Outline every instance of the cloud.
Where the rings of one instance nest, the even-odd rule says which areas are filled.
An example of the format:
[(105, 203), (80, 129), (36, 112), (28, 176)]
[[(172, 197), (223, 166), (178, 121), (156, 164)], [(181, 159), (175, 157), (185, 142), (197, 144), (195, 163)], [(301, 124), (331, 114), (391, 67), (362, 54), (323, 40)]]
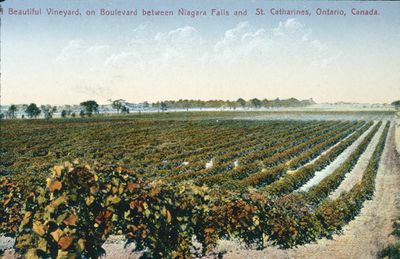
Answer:
[(237, 24), (234, 28), (226, 30), (224, 37), (216, 42), (213, 49), (214, 51), (213, 55), (216, 61), (222, 64), (239, 65), (253, 64), (258, 66), (261, 65), (273, 65), (282, 61), (289, 63), (297, 63), (302, 66), (310, 64), (319, 59), (327, 59), (327, 56), (331, 55), (329, 46), (317, 39), (313, 39), (312, 30), (304, 24), (294, 18), (290, 18), (285, 21), (281, 21), (275, 28), (259, 27), (254, 27), (248, 22), (242, 22)]
[(185, 26), (170, 31), (165, 33), (159, 31), (155, 37), (155, 40), (158, 41), (164, 42), (165, 41), (173, 41), (171, 42), (178, 41), (183, 41), (187, 40), (191, 41), (198, 32), (197, 31), (194, 27), (189, 26)]
[(131, 60), (139, 57), (138, 53), (134, 52), (121, 52), (117, 54), (113, 54), (106, 59), (104, 63), (105, 66), (115, 66), (122, 63), (127, 60)]
[(193, 62), (193, 59), (199, 61), (203, 54), (202, 48), (204, 41), (199, 32), (193, 26), (186, 26), (180, 27), (164, 32), (156, 32), (153, 37), (137, 37), (136, 33), (140, 32), (144, 26), (139, 26), (133, 30), (136, 32), (128, 46), (117, 51), (107, 57), (104, 63), (105, 67), (123, 68), (127, 70), (140, 69), (157, 69), (161, 67), (168, 67), (175, 64), (180, 64)]
[(113, 78), (118, 75), (118, 81), (129, 80), (126, 78), (160, 78), (159, 74), (169, 75), (177, 71), (181, 74), (185, 73), (206, 75), (211, 74), (215, 77), (219, 77), (218, 73), (227, 73), (233, 71), (238, 71), (236, 77), (243, 71), (254, 71), (255, 75), (261, 71), (269, 71), (286, 70), (288, 74), (298, 74), (310, 67), (315, 70), (328, 68), (340, 58), (330, 46), (314, 36), (311, 29), (305, 24), (293, 18), (279, 22), (275, 27), (261, 26), (255, 26), (247, 21), (241, 22), (221, 32), (220, 37), (210, 39), (195, 27), (187, 25), (174, 28), (164, 31), (158, 31), (151, 27), (149, 23), (139, 25), (132, 30), (131, 40), (123, 45), (114, 44), (110, 46), (101, 44), (91, 45), (79, 40), (71, 41), (60, 53), (59, 60), (81, 60), (76, 66), (81, 68), (85, 66), (94, 71), (100, 72), (103, 78)]
[(67, 45), (61, 50), (60, 54), (56, 57), (56, 61), (58, 62), (62, 62), (67, 60), (70, 56), (75, 54), (84, 48), (84, 46), (83, 48), (84, 42), (81, 40), (70, 40)]
[(58, 56), (55, 58), (56, 62), (61, 63), (65, 63), (71, 61), (77, 61), (81, 62), (81, 60), (89, 58), (89, 56), (96, 57), (99, 55), (104, 53), (109, 47), (110, 46), (104, 45), (90, 45), (83, 40), (79, 40), (75, 39), (70, 41), (69, 41), (67, 45), (63, 48), (61, 50)]
[(144, 31), (148, 28), (150, 24), (149, 22), (145, 22), (145, 23), (140, 24), (132, 30), (134, 34), (136, 34)]
[(91, 55), (97, 55), (101, 53), (109, 48), (109, 46), (105, 45), (94, 45), (96, 46), (91, 46), (86, 49), (86, 52)]

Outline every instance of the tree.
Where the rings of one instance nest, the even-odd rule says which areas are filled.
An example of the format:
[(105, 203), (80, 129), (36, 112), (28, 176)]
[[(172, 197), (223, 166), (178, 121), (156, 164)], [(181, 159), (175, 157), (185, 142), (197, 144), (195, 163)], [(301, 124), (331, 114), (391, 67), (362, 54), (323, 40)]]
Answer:
[(74, 112), (72, 112), (71, 115), (71, 117), (75, 118), (76, 117), (76, 113)]
[(88, 100), (90, 101), (81, 102), (80, 105), (81, 106), (83, 107), (84, 111), (83, 111), (86, 115), (90, 116), (94, 113), (98, 113), (98, 108), (99, 106), (96, 101), (92, 100)]
[(261, 105), (264, 107), (270, 107), (271, 106), (271, 102), (265, 98), (265, 99), (262, 100)]
[(125, 100), (121, 99), (117, 99), (119, 100), (114, 100), (112, 103), (112, 107), (117, 110), (117, 112), (118, 114), (120, 110), (124, 107), (125, 107), (125, 102), (126, 104)]
[(121, 111), (121, 113), (124, 113), (129, 114), (130, 113), (130, 109), (125, 106), (122, 106)]
[(66, 105), (64, 106), (66, 113), (67, 116), (71, 115), (72, 111), (70, 110), (72, 109), (71, 105)]
[(81, 116), (79, 117), (84, 117), (85, 116), (85, 112), (82, 110), (81, 110), (79, 115)]
[(231, 101), (227, 101), (227, 104), (230, 109), (236, 110), (237, 104), (237, 102)]
[(8, 110), (8, 116), (11, 118), (16, 118), (16, 115), (15, 114), (18, 109), (17, 109), (16, 105), (11, 105)]
[(246, 101), (244, 99), (240, 98), (237, 100), (237, 104), (238, 102), (239, 104), (243, 109), (246, 105)]
[(259, 99), (255, 98), (254, 98), (250, 100), (250, 102), (252, 105), (253, 106), (256, 108), (262, 107), (261, 106), (261, 101)]
[(161, 111), (163, 112), (167, 110), (167, 104), (165, 102), (161, 102), (160, 106), (161, 104)]
[(52, 118), (54, 113), (56, 112), (57, 108), (58, 107), (53, 106), (53, 107), (49, 105), (42, 105), (41, 107), (42, 113), (43, 111), (44, 116), (46, 119), (50, 119)]
[(189, 109), (189, 107), (190, 109), (192, 105), (191, 102), (188, 100), (178, 100), (182, 103), (182, 107), (188, 111)]
[(400, 100), (396, 100), (398, 101), (395, 101), (391, 103), (395, 108), (396, 110), (400, 110)]
[(35, 103), (30, 103), (32, 104), (28, 105), (25, 111), (25, 112), (29, 118), (36, 118), (41, 112), (41, 111), (37, 106)]
[(67, 111), (66, 110), (62, 110), (61, 113), (61, 117), (64, 118), (66, 117), (67, 113)]

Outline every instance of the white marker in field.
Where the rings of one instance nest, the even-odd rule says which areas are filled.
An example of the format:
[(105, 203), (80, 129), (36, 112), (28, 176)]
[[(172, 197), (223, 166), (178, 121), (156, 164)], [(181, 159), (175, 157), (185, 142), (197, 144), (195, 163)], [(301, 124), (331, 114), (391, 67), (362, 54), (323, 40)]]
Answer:
[(213, 167), (213, 159), (212, 159), (208, 161), (205, 166), (206, 169)]

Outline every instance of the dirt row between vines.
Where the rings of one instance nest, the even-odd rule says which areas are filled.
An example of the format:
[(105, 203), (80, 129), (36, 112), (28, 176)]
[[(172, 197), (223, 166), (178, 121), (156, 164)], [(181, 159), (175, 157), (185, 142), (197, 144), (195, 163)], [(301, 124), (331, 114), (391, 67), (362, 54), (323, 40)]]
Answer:
[(346, 161), (346, 160), (357, 148), (360, 144), (372, 130), (373, 128), (377, 123), (376, 121), (369, 129), (365, 132), (353, 143), (348, 147), (335, 159), (328, 165), (326, 167), (319, 171), (315, 173), (314, 177), (309, 180), (309, 181), (295, 191), (307, 191), (314, 186), (319, 184), (324, 178), (331, 174)]
[(383, 123), (372, 139), (363, 153), (359, 158), (355, 166), (350, 172), (345, 175), (345, 178), (338, 187), (329, 197), (331, 199), (335, 199), (339, 197), (342, 192), (346, 192), (350, 191), (353, 186), (358, 182), (361, 181), (364, 172), (368, 166), (370, 160), (376, 147), (384, 129), (386, 123)]
[(376, 258), (378, 252), (388, 245), (395, 242), (395, 238), (390, 234), (393, 230), (392, 223), (400, 212), (400, 157), (396, 150), (395, 137), (395, 128), (392, 126), (386, 145), (376, 180), (376, 187), (375, 194), (372, 200), (366, 201), (360, 215), (358, 216), (345, 227), (342, 234), (334, 235), (332, 240), (324, 239), (320, 240), (316, 243), (306, 245), (293, 249), (289, 249), (285, 250), (272, 247), (267, 248), (261, 251), (247, 250), (234, 250), (227, 253), (223, 258), (230, 258), (234, 259), (245, 258)]

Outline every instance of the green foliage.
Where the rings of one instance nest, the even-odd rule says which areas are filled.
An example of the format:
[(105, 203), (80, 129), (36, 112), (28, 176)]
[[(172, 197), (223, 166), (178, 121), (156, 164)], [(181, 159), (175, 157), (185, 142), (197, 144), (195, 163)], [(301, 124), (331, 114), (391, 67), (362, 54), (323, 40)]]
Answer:
[(117, 99), (117, 100), (112, 101), (112, 107), (117, 110), (118, 113), (124, 109), (122, 108), (128, 109), (125, 106), (125, 102), (126, 104), (125, 100), (121, 99)]
[(382, 123), (380, 122), (374, 126), (374, 127), (362, 141), (352, 153), (333, 173), (326, 177), (317, 185), (313, 187), (306, 193), (304, 193), (305, 197), (313, 204), (317, 204), (327, 197), (329, 196), (329, 194), (337, 188), (345, 177), (345, 175), (351, 171), (357, 163), (360, 157), (364, 152), (366, 150), (372, 139), (380, 127)]
[(261, 107), (261, 103), (262, 104), (260, 100), (256, 98), (254, 98), (250, 100), (250, 102), (253, 107), (257, 108)]
[(23, 219), (19, 228), (15, 246), (17, 251), (30, 258), (30, 256), (63, 258), (81, 256), (85, 257), (96, 258), (104, 252), (101, 246), (113, 230), (120, 230), (123, 217), (123, 209), (120, 208), (122, 199), (127, 199), (128, 192), (137, 184), (135, 174), (119, 167), (112, 168), (81, 166), (77, 164), (66, 163), (62, 166), (54, 166), (51, 178), (47, 179), (46, 189), (40, 188), (35, 192), (31, 193), (25, 203)]
[[(383, 258), (398, 259), (400, 258), (400, 241), (398, 241), (394, 244), (390, 245), (382, 250), (379, 254), (379, 258)], [(399, 238), (400, 236), (400, 216), (393, 224), (393, 226), (394, 230), (392, 234), (397, 237)]]
[(310, 209), (304, 200), (299, 195), (291, 194), (276, 199), (273, 204), (269, 221), (271, 228), (269, 236), (273, 243), (285, 248), (287, 248), (303, 244), (313, 241), (320, 237), (325, 231), (321, 223), (316, 216)]
[(400, 242), (397, 243), (392, 245), (391, 245), (383, 249), (378, 255), (379, 258), (399, 259), (400, 259)]
[(52, 118), (54, 113), (57, 111), (57, 107), (53, 106), (53, 107), (49, 105), (43, 105), (42, 104), (41, 109), (44, 115), (45, 119), (50, 119)]
[(121, 113), (125, 114), (129, 114), (130, 113), (130, 109), (125, 106), (122, 106), (121, 111)]
[(362, 207), (364, 201), (372, 198), (375, 186), (375, 178), (384, 148), (390, 125), (389, 120), (385, 126), (385, 127), (367, 167), (363, 174), (362, 180), (358, 183), (348, 192), (344, 193), (338, 198), (334, 200), (329, 200), (325, 201), (316, 209), (316, 213), (324, 226), (328, 231), (330, 233), (334, 231), (339, 230), (348, 222), (353, 219), (358, 214)]
[(21, 191), (18, 185), (7, 177), (1, 177), (0, 182), (0, 233), (13, 236), (15, 234), (22, 219), (21, 212), (22, 202)]
[(160, 107), (162, 112), (163, 111), (164, 112), (165, 111), (169, 108), (168, 107), (166, 103), (167, 102), (161, 102)]
[(394, 107), (395, 106), (396, 109), (400, 109), (400, 100), (398, 100), (391, 103)]
[[(173, 185), (160, 181), (146, 183), (139, 179), (136, 173), (117, 167), (91, 166), (82, 166), (76, 163), (66, 163), (62, 166), (55, 166), (52, 171), (52, 176), (47, 179), (46, 187), (31, 193), (24, 203), (22, 220), (17, 233), (15, 249), (26, 257), (97, 257), (104, 252), (101, 247), (111, 232), (125, 235), (129, 242), (135, 243), (136, 250), (143, 251), (143, 257), (186, 258), (194, 254), (205, 255), (222, 238), (238, 238), (247, 244), (262, 248), (268, 241), (284, 247), (289, 247), (314, 240), (320, 231), (320, 225), (303, 201), (294, 196), (283, 197), (272, 202), (262, 194), (253, 191), (236, 194), (229, 192), (217, 192), (205, 187), (200, 187), (188, 182), (177, 185)], [(201, 244), (200, 248), (193, 244), (194, 239)]]
[[(95, 113), (98, 113), (98, 108), (99, 106), (96, 101), (92, 100), (88, 100), (90, 101), (81, 102), (80, 105), (81, 106), (82, 106), (84, 110), (84, 114), (90, 116)], [(82, 111), (81, 112), (82, 114)]]
[(61, 113), (61, 117), (64, 118), (67, 116), (67, 111), (66, 110), (62, 110)]
[[(348, 138), (342, 141), (336, 146), (321, 156), (316, 160), (312, 163), (304, 166), (293, 172), (294, 173), (287, 174), (277, 181), (266, 187), (265, 191), (272, 196), (277, 196), (289, 193), (299, 188), (314, 176), (315, 172), (321, 170), (327, 166), (331, 162), (336, 158), (349, 146), (361, 136), (373, 123), (371, 122), (365, 125), (360, 129)], [(303, 160), (295, 158), (293, 163), (295, 164)], [(301, 157), (302, 155), (298, 156)]]
[(239, 98), (237, 101), (237, 102), (243, 109), (246, 105), (246, 102), (243, 98)]
[[(106, 121), (90, 119), (71, 120), (32, 122), (33, 127), (44, 132), (44, 138), (25, 140), (32, 137), (29, 132), (6, 129), (5, 139), (13, 139), (12, 143), (2, 140), (2, 155), (7, 158), (1, 169), (20, 166), (23, 173), (16, 176), (1, 178), (0, 206), (1, 232), (17, 235), (15, 247), (24, 257), (96, 257), (103, 253), (101, 246), (110, 234), (125, 235), (146, 258), (185, 258), (205, 255), (222, 239), (237, 239), (252, 247), (263, 248), (267, 243), (286, 248), (308, 243), (323, 236), (328, 236), (342, 227), (359, 213), (364, 201), (373, 197), (374, 181), (390, 124), (386, 125), (375, 151), (361, 182), (348, 193), (333, 201), (325, 200), (317, 206), (297, 193), (281, 196), (287, 192), (278, 189), (292, 190), (316, 171), (324, 167), (372, 125), (361, 122), (277, 122), (259, 123), (231, 121), (153, 122), (144, 120)], [(305, 153), (309, 156), (317, 155), (355, 131), (350, 136), (312, 163), (285, 175), (293, 159)], [(85, 162), (68, 163), (52, 168), (50, 177), (45, 181), (37, 181), (48, 174), (48, 165), (75, 155)], [(19, 159), (17, 154), (28, 154), (29, 168)], [(254, 190), (248, 186), (260, 186), (271, 183), (272, 188)], [(105, 165), (90, 162), (91, 166), (82, 165), (100, 158)], [(214, 166), (205, 169), (205, 163), (213, 159)], [(122, 161), (127, 163), (123, 166), (108, 166)], [(118, 138), (122, 133), (136, 138)], [(59, 134), (63, 134), (67, 142), (60, 141)], [(35, 171), (31, 178), (27, 172)], [(235, 159), (239, 159), (239, 163), (234, 166)], [(300, 159), (292, 163), (302, 163)]]
[(37, 106), (36, 104), (32, 103), (29, 105), (28, 105), (25, 111), (25, 112), (29, 118), (36, 118), (41, 112), (41, 111)]
[(8, 116), (11, 118), (16, 118), (15, 112), (16, 113), (18, 109), (16, 105), (11, 105), (8, 110)]

